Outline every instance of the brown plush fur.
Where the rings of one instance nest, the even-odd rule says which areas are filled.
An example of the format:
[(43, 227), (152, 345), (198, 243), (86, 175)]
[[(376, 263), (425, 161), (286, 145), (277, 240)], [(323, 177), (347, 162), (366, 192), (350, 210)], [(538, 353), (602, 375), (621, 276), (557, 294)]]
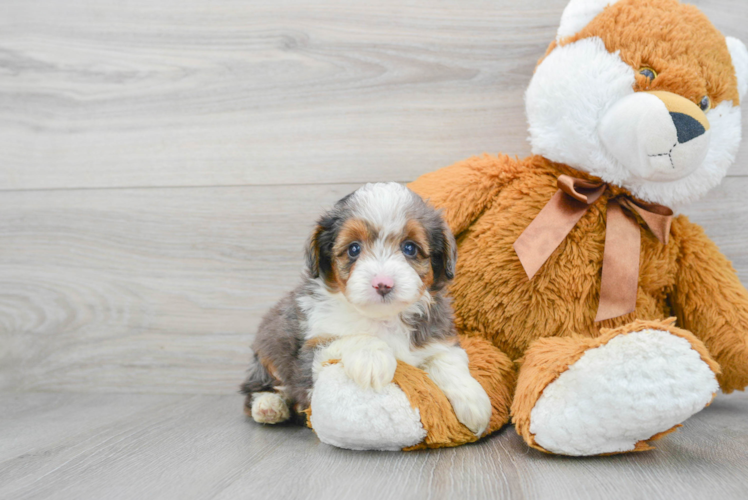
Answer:
[(452, 290), (458, 330), (489, 339), (512, 359), (521, 358), (533, 342), (541, 338), (570, 336), (572, 331), (588, 339), (600, 336), (602, 328), (613, 328), (625, 325), (636, 319), (655, 320), (673, 316), (703, 342), (722, 367), (721, 386), (725, 392), (744, 388), (748, 382), (748, 295), (728, 261), (698, 227), (681, 215), (674, 219), (669, 244), (664, 246), (644, 226), (642, 230), (639, 289), (636, 310), (631, 314), (598, 323), (594, 322), (599, 294), (605, 231), (606, 200), (625, 191), (612, 186), (586, 213), (532, 280), (528, 279), (512, 247), (513, 243), (557, 190), (556, 179), (562, 174), (599, 181), (591, 176), (538, 156), (522, 160), (484, 155), (472, 158), (420, 178), (409, 186), (444, 211), (444, 216), (456, 234), (461, 254)]
[[(525, 428), (530, 411), (540, 391), (571, 363), (572, 354), (578, 355), (607, 336), (610, 328), (630, 328), (635, 320), (658, 320), (673, 316), (698, 339), (691, 342), (696, 346), (706, 345), (707, 352), (699, 351), (717, 374), (719, 370), (713, 359), (723, 368), (717, 378), (723, 391), (728, 392), (748, 386), (748, 293), (742, 286), (729, 262), (699, 228), (682, 216), (674, 217), (669, 243), (663, 246), (639, 219), (642, 230), (639, 286), (636, 309), (631, 314), (598, 323), (594, 321), (599, 298), (605, 232), (607, 199), (629, 193), (613, 185), (590, 208), (532, 280), (528, 280), (512, 245), (557, 190), (557, 177), (562, 174), (597, 181), (594, 177), (538, 156), (522, 159), (485, 155), (471, 158), (417, 179), (410, 187), (443, 211), (443, 215), (456, 235), (461, 256), (451, 291), (453, 295), (457, 329), (464, 333), (489, 339), (513, 360), (526, 356), (530, 363), (522, 367), (515, 398), (515, 420), (519, 431), (531, 446), (536, 446)], [(536, 357), (542, 357), (546, 342), (568, 342), (574, 353), (547, 352), (544, 371), (532, 374), (523, 373)], [(636, 450), (647, 449), (642, 443)]]
[[(636, 321), (615, 329), (602, 329), (599, 337), (593, 338), (573, 335), (568, 337), (546, 338), (536, 341), (531, 347), (521, 363), (522, 367), (517, 384), (516, 396), (512, 404), (512, 417), (517, 431), (529, 445), (542, 451), (547, 451), (536, 443), (533, 435), (530, 431), (530, 413), (547, 385), (553, 382), (570, 366), (580, 359), (587, 350), (600, 347), (619, 335), (649, 329), (661, 330), (686, 339), (715, 373), (719, 373), (719, 365), (713, 360), (704, 344), (687, 331), (674, 327), (675, 318), (662, 321)], [(644, 443), (640, 443), (634, 451), (644, 450)], [(649, 439), (650, 441), (665, 435), (661, 433)]]
[[(609, 52), (620, 51), (620, 58), (633, 68), (651, 68), (659, 75), (652, 81), (638, 74), (636, 90), (666, 90), (682, 96), (698, 104), (705, 95), (710, 97), (713, 107), (725, 100), (731, 100), (735, 106), (739, 104), (737, 81), (731, 58), (724, 41), (724, 37), (696, 7), (682, 4), (675, 0), (621, 0), (607, 8), (576, 35), (562, 39), (558, 45), (565, 45), (584, 38), (597, 37), (601, 38)], [(558, 44), (553, 41), (546, 55)]]
[[(600, 281), (605, 240), (607, 200), (631, 193), (611, 185), (584, 215), (531, 281), (529, 280), (512, 246), (557, 190), (557, 178), (563, 174), (594, 181), (601, 180), (539, 156), (521, 159), (482, 155), (426, 175), (408, 186), (441, 210), (456, 237), (461, 256), (452, 288), (457, 329), (467, 335), (488, 339), (521, 366), (512, 409), (517, 431), (531, 446), (540, 449), (529, 431), (531, 410), (547, 385), (591, 348), (599, 347), (615, 336), (646, 328), (660, 328), (687, 339), (717, 376), (724, 393), (748, 386), (748, 295), (728, 261), (698, 227), (682, 216), (673, 219), (669, 243), (663, 246), (635, 214), (641, 228), (640, 271), (636, 307), (633, 313), (598, 323), (594, 321), (600, 295)], [(634, 90), (666, 90), (700, 104), (707, 95), (713, 107), (726, 100), (739, 105), (736, 74), (722, 34), (694, 7), (671, 0), (622, 0), (608, 7), (578, 33), (550, 45), (546, 56), (556, 47), (591, 37), (600, 37), (610, 53), (618, 52), (622, 60), (636, 70), (649, 67), (658, 75), (653, 81), (637, 73)], [(634, 451), (651, 449), (646, 442), (639, 442)], [(675, 328), (671, 316), (688, 331)], [(663, 436), (672, 430), (652, 436), (649, 441)]]

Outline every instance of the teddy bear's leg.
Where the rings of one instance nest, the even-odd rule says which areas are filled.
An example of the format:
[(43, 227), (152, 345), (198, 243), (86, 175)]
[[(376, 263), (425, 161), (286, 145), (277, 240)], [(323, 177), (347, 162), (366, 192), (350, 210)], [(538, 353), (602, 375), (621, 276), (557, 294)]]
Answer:
[[(322, 442), (338, 447), (357, 450), (398, 450), (421, 443), (427, 433), (422, 424), (418, 410), (413, 407), (404, 392), (392, 381), (397, 363), (390, 350), (391, 364), (386, 358), (388, 348), (380, 339), (351, 337), (334, 341), (315, 352), (312, 367), (314, 375), (314, 388), (312, 393), (309, 422)], [(372, 359), (361, 360), (362, 355)]]
[[(344, 448), (390, 450), (430, 448), (453, 446), (475, 441), (479, 438), (458, 420), (447, 397), (429, 377), (425, 371), (399, 361), (392, 381), (378, 390), (362, 388), (347, 372), (336, 345), (332, 344), (315, 352), (313, 367), (315, 376), (308, 421), (322, 442)], [(490, 422), (483, 435), (495, 432), (508, 422), (510, 402), (516, 380), (516, 374), (513, 362), (503, 353), (486, 340), (476, 337), (470, 338), (462, 337), (459, 342), (468, 355), (470, 374), (481, 384), (488, 395), (492, 406)]]
[(720, 369), (701, 342), (689, 332), (674, 327), (672, 320), (655, 322), (638, 321), (617, 329), (603, 331), (600, 337), (594, 339), (574, 337), (540, 339), (529, 348), (520, 370), (512, 411), (516, 430), (530, 446), (548, 452), (578, 456), (639, 451), (652, 448), (645, 442), (659, 438), (710, 403), (718, 389), (716, 375)]
[(363, 389), (346, 375), (341, 363), (333, 363), (320, 371), (311, 400), (310, 424), (322, 442), (338, 447), (357, 450), (398, 450), (418, 444), (424, 439), (427, 433), (421, 422), (419, 411), (412, 407), (405, 393), (394, 383), (389, 383), (379, 391)]

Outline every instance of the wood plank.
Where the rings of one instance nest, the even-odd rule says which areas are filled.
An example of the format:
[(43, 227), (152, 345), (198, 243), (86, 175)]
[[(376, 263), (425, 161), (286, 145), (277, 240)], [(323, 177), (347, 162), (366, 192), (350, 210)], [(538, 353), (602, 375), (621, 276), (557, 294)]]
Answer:
[[(249, 354), (248, 346), (261, 316), (277, 299), (296, 285), (302, 265), (302, 249), (318, 212), (358, 186), (345, 184), (305, 186), (34, 191), (5, 192), (0, 201), (0, 388), (13, 390), (199, 393), (233, 393), (242, 379)], [(718, 188), (713, 196), (688, 210), (735, 263), (743, 282), (748, 284), (748, 208), (744, 201), (748, 178), (736, 178)]]
[(748, 189), (748, 177), (728, 179), (711, 191), (701, 200), (685, 208), (683, 212), (691, 220), (701, 225), (709, 236), (716, 242), (720, 249), (733, 263), (744, 285), (748, 284), (748, 206), (745, 199), (745, 193), (741, 194), (741, 190)]
[[(511, 427), (478, 443), (457, 448), (408, 453), (390, 452), (351, 452), (321, 444), (310, 430), (298, 427), (262, 427), (247, 421), (240, 412), (241, 400), (238, 396), (161, 396), (162, 402), (154, 404), (154, 396), (132, 395), (68, 395), (67, 403), (55, 394), (0, 395), (0, 423), (15, 422), (15, 427), (0, 426), (0, 443), (14, 442), (15, 452), (0, 461), (0, 499), (17, 500), (49, 498), (106, 499), (152, 498), (174, 499), (295, 498), (365, 499), (374, 498), (496, 498), (621, 499), (719, 498), (727, 500), (745, 498), (745, 478), (748, 473), (748, 421), (743, 417), (748, 410), (748, 394), (720, 395), (711, 406), (687, 421), (682, 430), (656, 443), (656, 451), (607, 457), (576, 458), (549, 456), (527, 448)], [(9, 415), (17, 405), (31, 411), (25, 426), (17, 415)], [(120, 415), (119, 408), (133, 406), (130, 415)], [(100, 422), (85, 416), (93, 410)], [(36, 434), (39, 428), (46, 435), (41, 440)], [(92, 425), (79, 425), (78, 418)]]
[(66, 443), (70, 445), (77, 445), (81, 434), (95, 435), (105, 428), (116, 425), (145, 411), (154, 411), (165, 404), (171, 404), (185, 397), (177, 395), (122, 395), (115, 397), (104, 394), (37, 393), (0, 394), (0, 471), (4, 462), (14, 459), (17, 466), (21, 457), (33, 462), (33, 451), (48, 446), (52, 443)]
[[(354, 3), (343, 0), (279, 0), (275, 2), (228, 0), (133, 0), (126, 3), (42, 0), (11, 0), (0, 3), (0, 53), (3, 77), (0, 81), (0, 189), (150, 186), (243, 185), (411, 180), (421, 174), (484, 151), (528, 155), (523, 94), (537, 61), (552, 40), (566, 0), (494, 1), (487, 0)], [(748, 3), (725, 0), (697, 0), (723, 32), (748, 40)], [(748, 148), (745, 141), (733, 174), (748, 175)]]
[(35, 192), (7, 192), (0, 203), (0, 265), (0, 386), (17, 390), (73, 390), (235, 393), (248, 363), (248, 345), (262, 315), (278, 299), (297, 284), (302, 269), (304, 244), (322, 207), (329, 205), (355, 188), (351, 185), (289, 187), (98, 190)]

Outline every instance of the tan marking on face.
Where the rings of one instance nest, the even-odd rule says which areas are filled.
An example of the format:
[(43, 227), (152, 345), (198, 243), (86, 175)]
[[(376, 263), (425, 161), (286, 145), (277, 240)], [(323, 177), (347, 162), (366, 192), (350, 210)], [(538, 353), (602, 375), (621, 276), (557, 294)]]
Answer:
[(411, 219), (405, 224), (404, 233), (404, 240), (402, 241), (409, 240), (417, 244), (422, 251), (427, 256), (429, 256), (430, 250), (428, 235), (426, 230), (420, 221)]
[(347, 282), (355, 266), (355, 261), (351, 261), (347, 253), (349, 247), (352, 243), (357, 242), (361, 245), (361, 254), (363, 254), (367, 248), (370, 248), (377, 236), (376, 230), (369, 224), (365, 221), (358, 219), (349, 219), (343, 225), (339, 233), (333, 248), (333, 257), (332, 261), (333, 275), (336, 286), (341, 292), (345, 292)]
[(433, 269), (431, 264), (430, 255), (431, 251), (427, 231), (421, 222), (410, 218), (406, 223), (401, 236), (399, 245), (407, 241), (411, 241), (417, 245), (419, 249), (415, 258), (407, 258), (407, 260), (414, 269), (422, 281), (421, 290), (422, 293), (432, 285), (434, 280)]
[(710, 125), (706, 116), (702, 110), (691, 101), (671, 92), (659, 91), (643, 91), (646, 93), (653, 95), (662, 101), (665, 105), (668, 112), (672, 112), (684, 114), (693, 118), (701, 124), (706, 130), (710, 130)]

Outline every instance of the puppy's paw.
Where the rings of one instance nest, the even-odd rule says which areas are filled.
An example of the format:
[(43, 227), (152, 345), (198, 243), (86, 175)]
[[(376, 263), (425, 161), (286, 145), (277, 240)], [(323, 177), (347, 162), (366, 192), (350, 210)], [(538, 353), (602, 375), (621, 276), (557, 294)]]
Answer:
[(471, 377), (466, 379), (462, 382), (463, 390), (459, 391), (453, 391), (448, 397), (452, 405), (458, 420), (479, 437), (483, 434), (488, 426), (491, 417), (492, 409), (491, 403), (487, 394), (481, 385)]
[(371, 339), (343, 352), (341, 361), (346, 375), (364, 389), (372, 389), (379, 391), (393, 380), (397, 364), (394, 354), (387, 344), (377, 339)]
[(251, 415), (254, 420), (259, 423), (270, 424), (274, 424), (282, 422), (286, 420), (291, 416), (287, 405), (285, 401), (279, 394), (270, 392), (262, 392), (253, 395), (251, 407)]

